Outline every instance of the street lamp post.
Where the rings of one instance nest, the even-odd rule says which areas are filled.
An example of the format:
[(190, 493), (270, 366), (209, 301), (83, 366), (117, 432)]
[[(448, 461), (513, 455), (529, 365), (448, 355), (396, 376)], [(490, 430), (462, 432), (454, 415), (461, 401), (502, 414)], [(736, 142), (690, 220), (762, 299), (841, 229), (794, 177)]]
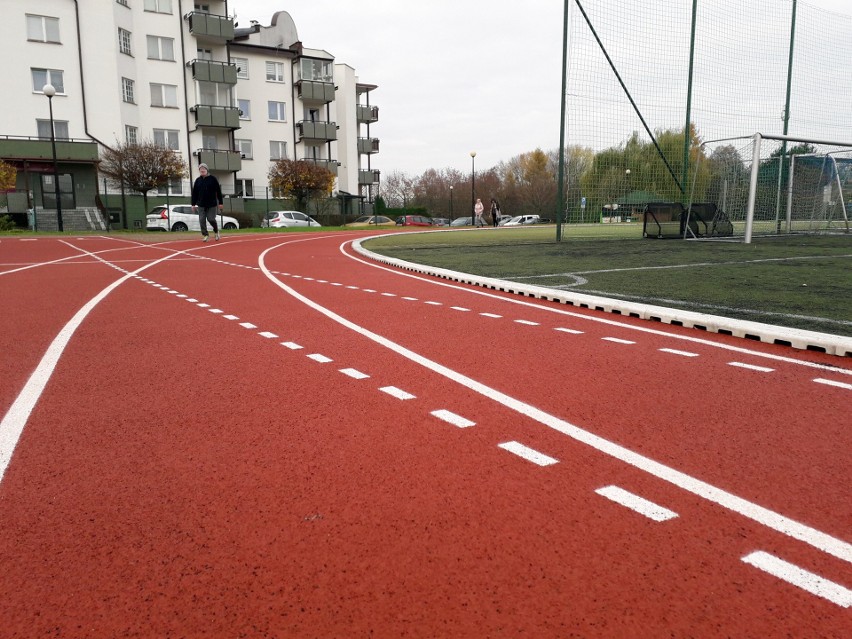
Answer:
[(54, 174), (54, 181), (58, 231), (63, 232), (63, 226), (59, 182), (59, 178), (56, 149), (54, 120), (52, 106), (52, 99), (56, 92), (55, 88), (50, 84), (46, 84), (43, 88), (43, 92), (47, 97), (49, 101), (50, 127), (50, 131), (52, 150), (52, 155)]
[[(629, 168), (625, 170), (625, 195), (624, 204), (629, 207), (629, 214), (632, 218), (632, 209), (628, 201), (628, 197), (630, 194), (630, 177), (631, 171)], [(623, 216), (621, 221), (629, 221), (625, 220)]]
[(475, 226), (475, 161), (476, 151), (471, 151), (470, 156), (472, 160), (471, 185), (471, 215), (471, 226)]
[(449, 185), (450, 195), (450, 201), (449, 212), (450, 224), (453, 220), (453, 185)]

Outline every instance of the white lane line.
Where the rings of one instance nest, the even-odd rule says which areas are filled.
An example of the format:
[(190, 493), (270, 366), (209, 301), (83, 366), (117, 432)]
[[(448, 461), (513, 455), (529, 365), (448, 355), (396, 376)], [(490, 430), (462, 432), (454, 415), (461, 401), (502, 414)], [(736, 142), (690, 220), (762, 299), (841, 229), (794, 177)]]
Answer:
[(749, 364), (738, 362), (729, 362), (729, 365), (735, 367), (761, 372), (773, 372), (775, 369), (766, 367)]
[(468, 312), (471, 310), (470, 309), (462, 307), (456, 306), (452, 306), (451, 309), (463, 312)]
[(444, 305), (440, 302), (434, 301), (426, 301), (425, 304), (430, 305), (436, 306), (440, 306)]
[(222, 316), (226, 319), (231, 320), (238, 320), (239, 318), (240, 317), (230, 314)]
[(678, 514), (670, 510), (614, 485), (596, 489), (596, 493), (621, 505), (655, 521), (660, 522), (678, 517)]
[[(602, 437), (527, 403), (499, 391), (483, 383), (428, 358), (347, 319), (301, 294), (291, 287), (274, 277), (265, 265), (265, 257), (278, 246), (264, 250), (258, 258), (260, 269), (270, 281), (291, 296), (330, 319), (389, 350), (486, 398), (613, 458), (629, 465), (786, 536), (800, 541), (846, 562), (852, 563), (852, 544), (736, 495)], [(713, 342), (701, 340), (689, 340), (698, 343), (714, 346)], [(657, 332), (666, 337), (673, 337), (669, 333)]]
[(358, 290), (360, 288), (356, 286), (349, 285), (345, 287), (348, 289), (354, 290)]
[(431, 414), (436, 417), (459, 428), (467, 428), (475, 425), (476, 423), (447, 410), (442, 409), (440, 410), (432, 411)]
[(418, 298), (406, 296), (405, 296), (401, 299), (408, 301), (418, 301)]
[(296, 344), (297, 343), (286, 341), (288, 342), (281, 342), (281, 345), (286, 347), (291, 350), (296, 350), (304, 348), (300, 345)]
[(340, 283), (336, 282), (332, 282), (331, 285), (331, 286), (335, 286), (337, 287), (344, 286)]
[(572, 329), (562, 327), (558, 327), (553, 330), (566, 333), (579, 335), (584, 333), (584, 331)]
[(260, 336), (271, 339), (278, 338), (278, 337), (279, 336), (274, 333), (266, 331), (264, 331), (259, 333)]
[(380, 388), (379, 390), (388, 394), (396, 398), (401, 400), (405, 400), (414, 399), (415, 396), (394, 386), (389, 386)]
[(783, 560), (763, 551), (756, 551), (741, 558), (742, 561), (810, 593), (823, 598), (845, 608), (852, 606), (852, 590)]
[(522, 325), (536, 326), (540, 325), (539, 323), (532, 321), (531, 321), (519, 319), (518, 320), (514, 320), (515, 323), (524, 324)]
[(334, 361), (330, 358), (321, 354), (315, 353), (307, 355), (308, 358), (313, 360), (319, 363), (326, 363)]
[(382, 296), (392, 297), (396, 297), (396, 294), (385, 292), (386, 293), (381, 293)]
[(817, 378), (813, 380), (814, 382), (839, 388), (850, 390), (852, 390), (852, 384), (845, 383), (821, 378)]
[(185, 302), (186, 301), (192, 303), (196, 303), (200, 300), (198, 300), (194, 298), (186, 298)]
[(488, 313), (482, 312), (484, 313), (480, 313), (481, 316), (491, 318), (502, 318), (502, 315), (500, 315), (492, 313)]
[(613, 337), (603, 337), (601, 341), (607, 341), (620, 344), (631, 345), (637, 342)]
[(176, 297), (183, 299), (187, 298), (189, 296), (185, 294), (180, 294)]
[(224, 313), (224, 311), (220, 309), (216, 308), (211, 308), (207, 310), (214, 314), (220, 314)]
[(257, 328), (257, 326), (249, 322), (242, 322), (244, 323), (240, 323), (240, 326), (247, 329), (253, 329)]
[(340, 369), (340, 372), (354, 379), (365, 379), (370, 377), (369, 375), (352, 368), (348, 368), (344, 369)]
[(376, 290), (372, 289), (362, 289), (363, 292), (369, 293), (373, 293), (377, 292)]
[(687, 357), (697, 357), (700, 356), (696, 353), (679, 350), (675, 349), (665, 348), (661, 348), (660, 351), (667, 353)]
[(547, 466), (558, 463), (558, 460), (526, 446), (516, 441), (510, 441), (498, 445), (498, 447), (512, 453), (537, 465), (542, 466)]

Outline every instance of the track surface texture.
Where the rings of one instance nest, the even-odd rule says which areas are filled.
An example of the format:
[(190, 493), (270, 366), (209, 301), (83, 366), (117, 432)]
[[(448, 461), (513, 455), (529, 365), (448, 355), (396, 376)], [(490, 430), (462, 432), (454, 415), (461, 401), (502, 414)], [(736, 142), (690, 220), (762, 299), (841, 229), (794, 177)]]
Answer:
[(0, 637), (222, 637), (852, 637), (852, 471), (852, 365), (845, 359), (476, 289), (383, 266), (353, 253), (350, 242), (369, 233), (314, 234), (225, 236), (221, 242), (173, 241), (142, 243), (114, 237), (7, 239), (0, 242), (0, 375)]

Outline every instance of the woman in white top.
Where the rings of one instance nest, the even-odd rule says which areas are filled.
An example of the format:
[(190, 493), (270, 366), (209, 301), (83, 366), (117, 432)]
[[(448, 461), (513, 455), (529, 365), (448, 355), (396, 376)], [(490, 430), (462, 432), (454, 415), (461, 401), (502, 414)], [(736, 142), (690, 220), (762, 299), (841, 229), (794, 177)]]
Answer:
[(474, 207), (475, 219), (475, 226), (479, 227), (484, 226), (484, 222), (482, 216), (484, 209), (483, 205), (480, 198), (476, 198), (476, 203)]

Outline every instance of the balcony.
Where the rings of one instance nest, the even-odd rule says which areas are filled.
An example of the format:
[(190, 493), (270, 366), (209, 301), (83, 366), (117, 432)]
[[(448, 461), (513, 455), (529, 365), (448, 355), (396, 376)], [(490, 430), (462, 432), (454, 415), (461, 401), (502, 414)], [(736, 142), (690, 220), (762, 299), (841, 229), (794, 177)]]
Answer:
[(203, 148), (198, 150), (194, 153), (198, 158), (199, 163), (205, 163), (211, 171), (228, 171), (226, 172), (240, 171), (242, 167), (242, 155), (239, 151), (207, 149)]
[(238, 108), (208, 105), (195, 105), (189, 110), (195, 113), (196, 122), (198, 126), (223, 128), (232, 129), (237, 129), (241, 128), (239, 118), (240, 113)]
[(338, 175), (338, 168), (339, 164), (336, 160), (314, 159), (308, 158), (304, 158), (299, 161), (312, 163), (312, 164), (323, 167), (331, 172), (336, 176)]
[(323, 143), (337, 139), (337, 124), (333, 122), (301, 121), (297, 125), (301, 141), (308, 143)]
[[(19, 137), (0, 136), (0, 158), (8, 160), (32, 160), (39, 161), (43, 160), (52, 162), (53, 157), (51, 141), (47, 139)], [(56, 139), (56, 157), (58, 162), (76, 162), (87, 163), (98, 162), (98, 144), (89, 140)]]
[(360, 185), (367, 185), (378, 184), (380, 181), (380, 170), (359, 170), (358, 174), (359, 174), (358, 180)]
[(225, 16), (220, 16), (198, 11), (194, 11), (187, 14), (186, 18), (189, 24), (190, 33), (197, 38), (222, 43), (233, 40), (234, 36), (234, 20)]
[(379, 138), (358, 138), (358, 152), (361, 154), (371, 154), (379, 152)]
[(200, 82), (212, 82), (233, 85), (237, 84), (237, 72), (236, 65), (221, 62), (206, 60), (200, 60), (196, 59), (189, 63), (192, 71), (193, 79)]
[(361, 105), (356, 105), (356, 115), (358, 123), (373, 123), (378, 121), (379, 117), (379, 109), (377, 106)]
[(335, 87), (333, 83), (329, 82), (312, 81), (308, 80), (302, 80), (297, 83), (299, 91), (299, 97), (305, 101), (316, 101), (324, 103), (335, 101)]

